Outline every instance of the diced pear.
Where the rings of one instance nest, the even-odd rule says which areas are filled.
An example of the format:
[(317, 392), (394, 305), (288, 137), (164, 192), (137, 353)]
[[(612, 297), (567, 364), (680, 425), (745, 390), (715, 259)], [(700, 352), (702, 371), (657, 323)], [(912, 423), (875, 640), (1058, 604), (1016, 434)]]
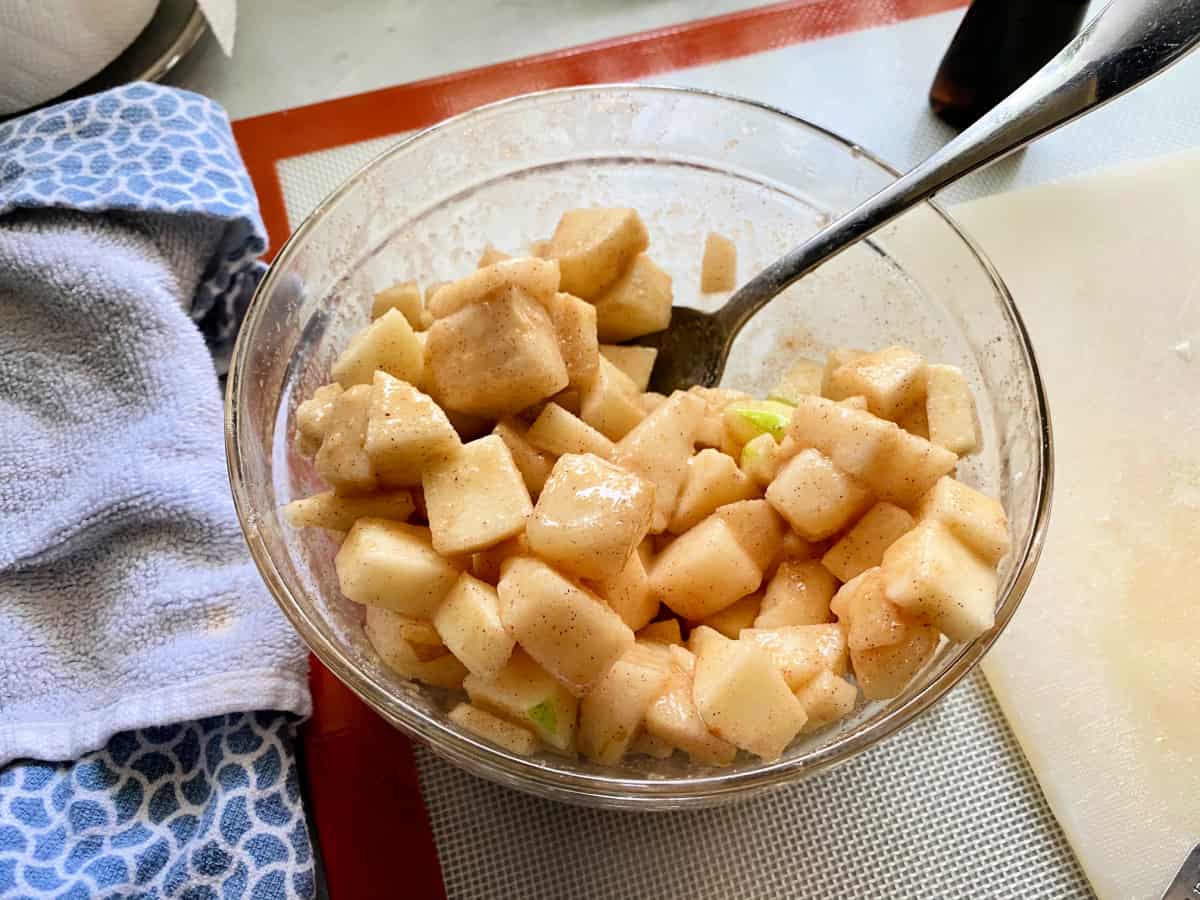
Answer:
[(727, 504), (715, 510), (711, 517), (723, 520), (760, 570), (766, 571), (779, 553), (788, 532), (785, 522), (766, 500), (756, 499)]
[(421, 331), (428, 327), (431, 320), (425, 308), (421, 291), (415, 281), (405, 281), (394, 285), (375, 294), (372, 303), (372, 320), (378, 319), (391, 309), (395, 309), (403, 315), (415, 331)]
[(805, 540), (820, 540), (839, 532), (864, 511), (871, 501), (871, 495), (863, 485), (840, 469), (826, 456), (813, 448), (801, 452), (787, 462), (766, 491), (766, 499)]
[(994, 565), (1008, 552), (1010, 545), (1007, 517), (1001, 503), (946, 475), (940, 479), (924, 496), (918, 505), (916, 513), (921, 521), (934, 520), (941, 522), (966, 545), (986, 561)]
[(615, 343), (663, 330), (670, 324), (673, 295), (671, 276), (654, 264), (645, 253), (637, 255), (629, 267), (603, 292), (591, 298), (597, 310), (598, 338), (607, 343)]
[(758, 485), (764, 488), (774, 479), (785, 462), (790, 458), (771, 434), (763, 433), (752, 439), (744, 445), (741, 451), (739, 463), (741, 470)]
[(823, 370), (820, 394), (829, 398), (829, 384), (832, 373), (842, 366), (855, 360), (865, 355), (867, 351), (854, 348), (836, 348), (828, 354)]
[(549, 403), (544, 407), (525, 434), (530, 443), (541, 450), (556, 456), (587, 453), (606, 459), (612, 458), (615, 448), (613, 442), (579, 418), (556, 403)]
[(445, 318), (472, 304), (486, 302), (516, 286), (521, 293), (544, 306), (548, 305), (559, 288), (559, 270), (556, 262), (526, 257), (500, 261), (478, 269), (465, 277), (442, 286), (432, 296), (429, 303), (430, 311), (435, 319)]
[(646, 626), (657, 615), (660, 604), (650, 585), (643, 554), (636, 551), (630, 553), (623, 567), (618, 574), (611, 578), (595, 582), (592, 585), (601, 598), (613, 609), (630, 628), (636, 631)]
[(678, 619), (671, 618), (665, 620), (654, 622), (643, 627), (636, 636), (639, 641), (651, 641), (666, 644), (683, 644), (682, 636)]
[(628, 377), (634, 384), (639, 392), (647, 389), (658, 351), (653, 347), (630, 346), (604, 344), (599, 346), (599, 352)]
[(559, 458), (540, 495), (526, 530), (527, 539), (534, 552), (560, 569), (578, 577), (601, 580), (616, 578), (647, 532), (654, 507), (654, 485), (639, 476), (589, 454), (565, 454)]
[(381, 483), (392, 486), (420, 485), (423, 472), (432, 464), (446, 460), (457, 454), (461, 445), (459, 437), (446, 415), (434, 400), (411, 385), (381, 371), (374, 374), (364, 446)]
[(798, 396), (807, 395), (820, 395), (823, 369), (822, 364), (806, 359), (799, 359), (786, 371), (783, 377), (768, 394), (768, 399), (795, 406)]
[(670, 743), (643, 731), (632, 742), (628, 751), (628, 755), (643, 755), (658, 759), (669, 759), (673, 754), (675, 749)]
[(767, 401), (734, 402), (724, 409), (724, 425), (734, 441), (740, 445), (744, 445), (761, 434), (769, 434), (778, 441), (782, 440), (790, 425), (793, 407), (779, 402), (766, 400)]
[(926, 374), (926, 399), (925, 406), (929, 438), (933, 443), (961, 456), (972, 452), (978, 444), (975, 407), (973, 395), (962, 371), (954, 366), (944, 365), (930, 365)]
[(549, 309), (556, 332), (560, 352), (567, 368), (570, 387), (581, 390), (587, 388), (595, 378), (599, 364), (599, 354), (595, 308), (586, 301), (567, 293), (556, 293), (550, 298)]
[(344, 388), (371, 383), (375, 372), (380, 369), (399, 379), (415, 384), (421, 381), (424, 369), (422, 347), (406, 317), (398, 310), (390, 309), (355, 336), (332, 366), (332, 377)]
[(645, 719), (646, 732), (670, 745), (687, 753), (694, 763), (713, 765), (728, 765), (736, 757), (736, 747), (712, 733), (701, 718), (694, 701), (692, 673), (695, 665), (693, 656), (682, 648), (678, 648), (690, 662), (690, 667), (673, 667), (664, 691), (648, 708)]
[(513, 653), (499, 674), (489, 680), (469, 673), (462, 684), (473, 704), (519, 726), (531, 729), (544, 744), (561, 751), (570, 751), (574, 748), (577, 719), (578, 701), (569, 691), (519, 647)]
[(453, 655), (445, 653), (429, 659), (422, 660), (405, 637), (405, 630), (410, 621), (403, 616), (379, 607), (367, 606), (364, 629), (367, 638), (385, 664), (400, 675), (437, 687), (456, 689), (462, 686), (467, 670)]
[(753, 627), (761, 606), (763, 595), (761, 591), (746, 596), (729, 606), (705, 619), (701, 624), (715, 630), (730, 639), (737, 639), (742, 629)]
[(649, 238), (644, 224), (635, 210), (622, 208), (584, 208), (567, 211), (560, 219), (547, 248), (547, 256), (558, 261), (562, 274), (561, 289), (586, 299), (593, 299), (628, 269), (633, 259), (649, 245)]
[[(448, 408), (483, 417), (499, 418), (515, 413), (566, 388), (569, 378), (558, 344), (554, 326), (546, 309), (521, 288), (513, 285), (493, 294), (490, 299), (467, 305), (450, 315), (437, 319), (429, 330), (426, 349), (428, 369), (433, 395)], [(452, 285), (438, 293), (439, 299)]]
[(742, 630), (739, 640), (756, 646), (765, 652), (782, 674), (791, 690), (797, 690), (821, 672), (827, 670), (841, 676), (847, 669), (848, 649), (845, 625), (835, 623), (816, 625), (790, 626), (773, 629), (750, 628)]
[(365, 517), (405, 521), (415, 509), (409, 490), (396, 490), (349, 497), (339, 496), (332, 492), (325, 492), (290, 502), (283, 510), (284, 516), (293, 527), (317, 527), (339, 531), (349, 531), (357, 519)]
[(363, 384), (354, 386), (340, 394), (334, 401), (327, 420), (325, 437), (314, 459), (314, 466), (318, 474), (339, 494), (365, 493), (374, 490), (377, 484), (376, 473), (364, 446), (368, 422), (371, 386)]
[(493, 586), (498, 582), (503, 564), (507, 559), (517, 556), (532, 556), (533, 553), (523, 532), (521, 534), (472, 555), (471, 562), (471, 573), (477, 578)]
[(517, 534), (523, 530), (533, 508), (524, 480), (503, 440), (494, 434), (464, 444), (457, 455), (427, 467), (422, 480), (426, 508), (434, 547), (439, 553), (450, 556), (483, 550)]
[(317, 388), (311, 397), (298, 405), (295, 411), (296, 430), (298, 435), (297, 445), (303, 456), (311, 456), (316, 453), (325, 437), (333, 408), (334, 402), (343, 391), (342, 386), (335, 382)]
[(741, 471), (733, 459), (713, 449), (704, 449), (688, 460), (686, 478), (667, 529), (679, 535), (691, 528), (719, 507), (738, 501), (753, 499), (759, 495), (757, 487), (746, 474)]
[[(489, 242), (485, 247), (477, 263), (477, 268), (483, 268), (512, 258), (511, 255), (497, 248)], [(531, 257), (536, 254), (530, 254)]]
[(854, 709), (857, 698), (857, 689), (843, 678), (837, 676), (826, 670), (817, 674), (813, 679), (796, 691), (796, 696), (805, 710), (807, 717), (804, 731), (815, 731), (849, 715)]
[(581, 393), (580, 418), (610, 439), (617, 442), (647, 416), (639, 401), (638, 391), (633, 381), (604, 357), (600, 357), (593, 379)]
[(944, 524), (934, 520), (926, 520), (892, 544), (884, 554), (882, 567), (886, 583), (886, 596), (890, 601), (928, 621), (953, 641), (969, 641), (993, 627), (997, 587), (996, 571), (964, 546)]
[(696, 431), (704, 412), (704, 402), (698, 397), (677, 390), (668, 400), (647, 416), (617, 444), (612, 458), (615, 463), (644, 477), (655, 484), (655, 509), (651, 527), (651, 533), (659, 533), (665, 530), (676, 505), (687, 471), (687, 460), (691, 457)]
[(764, 629), (788, 626), (823, 624), (830, 620), (830, 603), (837, 587), (837, 581), (820, 562), (813, 560), (804, 561), (788, 560), (780, 563), (766, 589), (759, 613), (753, 623), (754, 628)]
[(411, 617), (429, 619), (458, 579), (459, 569), (434, 551), (428, 529), (384, 519), (360, 518), (353, 525), (335, 557), (335, 567), (342, 593), (353, 602), (381, 607)]
[(805, 710), (766, 653), (754, 645), (722, 638), (720, 642), (707, 643), (696, 657), (693, 687), (694, 702), (701, 718), (712, 732), (723, 739), (766, 760), (777, 759), (803, 727), (806, 720)]
[(887, 548), (915, 525), (915, 520), (907, 511), (887, 502), (876, 503), (847, 533), (846, 532), (822, 558), (822, 564), (840, 580), (848, 581), (868, 569), (879, 565)]
[(706, 293), (729, 291), (736, 287), (736, 272), (737, 254), (736, 245), (729, 239), (715, 232), (709, 232), (706, 236), (701, 265), (701, 292)]
[(647, 665), (637, 652), (636, 646), (616, 660), (580, 703), (578, 746), (584, 756), (602, 765), (615, 765), (625, 755), (641, 727), (650, 704), (662, 694), (670, 673), (669, 667)]
[(738, 540), (726, 521), (716, 517), (709, 517), (674, 541), (654, 562), (650, 575), (652, 589), (672, 611), (688, 620), (699, 621), (731, 605), (739, 599), (758, 589), (763, 573)]
[(505, 629), (500, 616), (497, 589), (467, 573), (463, 573), (433, 616), (433, 625), (445, 646), (473, 673), (485, 679), (495, 678), (503, 668), (512, 652), (515, 642)]
[(450, 720), (466, 730), (519, 755), (530, 756), (536, 751), (538, 744), (537, 738), (530, 730), (512, 724), (492, 714), (467, 703), (460, 703), (447, 715)]
[(836, 368), (830, 373), (826, 386), (826, 395), (834, 400), (857, 395), (866, 396), (871, 413), (892, 420), (907, 409), (923, 401), (925, 397), (926, 362), (920, 355), (905, 347), (895, 346), (865, 354)]
[(528, 428), (517, 419), (507, 418), (498, 422), (493, 431), (507, 446), (531, 496), (535, 497), (541, 490), (554, 464), (554, 456), (533, 446), (527, 439)]
[(540, 561), (519, 557), (508, 560), (504, 566), (498, 587), (502, 617), (506, 628), (529, 655), (561, 681), (575, 696), (581, 696), (594, 686), (609, 668), (634, 642), (633, 632), (600, 598), (567, 579)]

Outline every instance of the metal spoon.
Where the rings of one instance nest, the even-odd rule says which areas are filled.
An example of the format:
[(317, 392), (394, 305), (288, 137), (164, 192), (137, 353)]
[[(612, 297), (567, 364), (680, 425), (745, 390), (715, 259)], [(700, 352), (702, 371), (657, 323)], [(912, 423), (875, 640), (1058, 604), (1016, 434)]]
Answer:
[(807, 273), (954, 181), (995, 161), (1152, 78), (1190, 52), (1200, 40), (1200, 0), (1113, 0), (1068, 46), (1010, 96), (931, 157), (776, 261), (740, 288), (722, 308), (710, 314), (675, 306), (669, 328), (642, 341), (660, 349), (651, 380), (651, 389), (663, 393), (693, 385), (716, 385), (722, 376), (731, 344), (744, 325), (768, 302)]

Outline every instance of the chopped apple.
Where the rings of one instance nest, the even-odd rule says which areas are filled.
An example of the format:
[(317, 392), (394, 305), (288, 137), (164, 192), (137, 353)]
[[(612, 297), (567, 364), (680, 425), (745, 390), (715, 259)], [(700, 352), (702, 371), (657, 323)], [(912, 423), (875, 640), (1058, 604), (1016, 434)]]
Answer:
[(342, 593), (353, 602), (381, 607), (411, 617), (429, 620), (459, 577), (459, 569), (434, 551), (428, 529), (384, 519), (360, 518), (353, 525), (335, 557), (335, 567)]
[(710, 388), (697, 385), (690, 388), (687, 393), (697, 396), (704, 401), (704, 412), (695, 436), (695, 443), (703, 447), (718, 448), (729, 455), (737, 457), (741, 448), (725, 433), (724, 418), (725, 409), (733, 403), (751, 403), (754, 399), (745, 392), (722, 388)]
[(634, 632), (647, 626), (658, 612), (660, 604), (651, 587), (647, 573), (645, 559), (640, 550), (630, 553), (622, 569), (614, 577), (595, 582), (592, 586), (601, 597)]
[(343, 391), (341, 385), (335, 382), (317, 388), (311, 398), (299, 404), (295, 411), (296, 429), (298, 433), (297, 447), (303, 456), (311, 457), (316, 453), (325, 437), (333, 408), (334, 402)]
[(436, 320), (428, 333), (426, 353), (432, 392), (448, 408), (478, 416), (498, 418), (513, 414), (566, 388), (569, 378), (558, 344), (554, 325), (544, 307), (522, 289), (514, 285), (503, 289), (487, 300), (465, 306), (452, 314)]
[(788, 560), (781, 562), (766, 589), (759, 613), (752, 624), (755, 628), (764, 629), (788, 626), (823, 624), (830, 620), (830, 603), (837, 587), (836, 580), (822, 564), (814, 560), (803, 561)]
[(924, 495), (917, 508), (917, 517), (923, 521), (932, 520), (941, 522), (967, 546), (989, 563), (995, 566), (1010, 548), (1007, 518), (1000, 501), (983, 494), (948, 476), (942, 478)]
[(536, 497), (541, 490), (554, 464), (554, 456), (532, 445), (527, 438), (528, 428), (521, 422), (513, 417), (499, 421), (493, 431), (507, 446), (531, 496)]
[(926, 377), (926, 401), (925, 405), (929, 437), (932, 442), (960, 456), (972, 452), (978, 444), (974, 398), (962, 371), (954, 366), (944, 365), (930, 365)]
[(472, 555), (471, 562), (471, 572), (477, 578), (494, 586), (498, 582), (503, 564), (507, 559), (517, 556), (532, 556), (533, 553), (523, 532), (521, 534)]
[(764, 593), (760, 591), (741, 598), (733, 604), (703, 620), (700, 624), (715, 630), (730, 639), (737, 639), (742, 629), (753, 627), (760, 610)]
[(906, 511), (888, 502), (881, 502), (874, 505), (822, 558), (823, 566), (843, 581), (848, 581), (868, 569), (879, 565), (887, 548), (915, 525), (914, 518)]
[(737, 246), (729, 239), (715, 232), (710, 232), (706, 235), (701, 267), (701, 292), (708, 293), (730, 291), (736, 286)]
[(784, 534), (777, 551), (768, 566), (767, 571), (774, 573), (782, 562), (789, 560), (807, 560), (820, 557), (827, 545), (826, 542), (811, 542), (802, 538), (795, 532), (788, 529)]
[(451, 721), (474, 734), (519, 755), (528, 756), (535, 752), (538, 745), (537, 738), (530, 730), (515, 725), (468, 703), (460, 703), (447, 715)]
[(764, 401), (734, 402), (725, 407), (723, 414), (725, 428), (735, 443), (742, 446), (762, 434), (770, 434), (777, 441), (781, 441), (788, 430), (793, 410), (790, 405), (768, 400)]
[(813, 679), (796, 691), (796, 696), (805, 710), (807, 716), (804, 731), (815, 731), (845, 717), (853, 711), (857, 698), (857, 689), (843, 678), (837, 676), (826, 670), (817, 674)]
[(836, 348), (828, 354), (823, 368), (820, 392), (822, 396), (829, 397), (830, 381), (832, 375), (838, 368), (859, 358), (866, 355), (867, 351), (854, 348)]
[(793, 411), (789, 435), (800, 447), (812, 448), (831, 458), (837, 467), (848, 474), (864, 481), (889, 464), (888, 451), (894, 436), (899, 430), (895, 424), (853, 407), (821, 397), (806, 395), (800, 397)]
[(465, 277), (441, 286), (429, 301), (430, 312), (436, 320), (448, 317), (470, 305), (491, 300), (516, 288), (524, 295), (547, 307), (559, 288), (559, 268), (555, 262), (526, 257), (503, 260), (479, 269)]
[(872, 497), (862, 484), (841, 470), (826, 456), (813, 448), (801, 452), (787, 462), (766, 491), (766, 499), (805, 540), (818, 540), (831, 536), (844, 528), (866, 509)]
[(692, 655), (682, 648), (678, 648), (688, 662), (683, 666), (674, 666), (662, 693), (647, 709), (645, 720), (646, 732), (673, 747), (684, 750), (694, 763), (727, 766), (736, 757), (737, 747), (711, 733), (697, 710), (693, 697), (693, 674), (695, 663)]
[(415, 384), (421, 381), (424, 369), (422, 346), (409, 322), (401, 312), (392, 308), (355, 336), (332, 366), (332, 377), (344, 388), (371, 383), (375, 372), (380, 369), (399, 379)]
[(583, 298), (591, 300), (616, 281), (630, 266), (636, 255), (645, 250), (649, 243), (648, 233), (638, 213), (632, 209), (583, 208), (568, 211), (561, 217), (547, 248), (548, 257), (558, 261), (562, 274), (561, 289)]
[(714, 516), (709, 518), (682, 535), (657, 557), (650, 573), (651, 588), (673, 612), (692, 621), (699, 621), (729, 606), (758, 589), (763, 573), (741, 544), (725, 520)]
[(630, 755), (643, 755), (658, 759), (669, 759), (673, 754), (675, 749), (669, 742), (643, 731), (638, 734), (631, 744), (628, 753)]
[(527, 440), (536, 447), (556, 456), (571, 454), (591, 454), (604, 459), (611, 458), (615, 450), (614, 443), (594, 428), (556, 403), (549, 403), (543, 408), (526, 433)]
[(581, 696), (594, 686), (609, 668), (634, 642), (633, 632), (600, 598), (564, 577), (538, 560), (519, 557), (508, 560), (504, 565), (498, 588), (505, 627), (537, 662), (553, 674), (577, 696)]
[(647, 389), (657, 354), (657, 350), (651, 347), (612, 345), (614, 344), (604, 344), (599, 346), (599, 352), (632, 381), (638, 391), (643, 391)]
[(397, 379), (385, 372), (375, 372), (371, 393), (364, 447), (381, 483), (391, 486), (412, 486), (420, 484), (424, 471), (432, 464), (446, 460), (457, 454), (461, 445), (459, 437), (446, 415), (434, 400), (408, 383)]
[(997, 585), (995, 570), (961, 544), (951, 531), (939, 521), (926, 520), (891, 545), (885, 553), (882, 566), (886, 582), (886, 596), (891, 602), (927, 620), (950, 639), (956, 641), (969, 641), (993, 627)]
[(899, 427), (908, 432), (922, 438), (929, 439), (929, 429), (928, 418), (925, 404), (917, 404), (897, 418), (896, 422)]
[(958, 459), (952, 452), (896, 427), (883, 455), (863, 478), (880, 499), (887, 500), (901, 506), (910, 507), (940, 478), (953, 472)]
[[(756, 484), (764, 488), (775, 478), (785, 462), (794, 454), (794, 446), (787, 447), (777, 442), (771, 434), (763, 433), (752, 439), (743, 446), (740, 454), (739, 463), (741, 470)], [(785, 438), (785, 444), (792, 439)]]
[(456, 456), (427, 467), (422, 480), (425, 502), (434, 548), (445, 556), (477, 552), (516, 535), (524, 528), (533, 508), (527, 488), (507, 446), (499, 436), (489, 435), (464, 445)]
[(839, 617), (849, 621), (849, 653), (857, 681), (867, 699), (878, 700), (896, 696), (935, 652), (939, 643), (938, 631), (931, 625), (914, 618), (885, 598), (886, 579), (880, 569), (871, 569), (843, 587), (845, 599), (839, 591)]
[(612, 440), (618, 441), (647, 416), (639, 401), (636, 385), (606, 358), (600, 357), (593, 379), (581, 395), (580, 416), (585, 422)]
[(683, 643), (682, 635), (678, 619), (671, 618), (664, 620), (650, 623), (641, 629), (636, 636), (638, 640), (655, 642), (666, 644), (679, 645)]
[(318, 474), (339, 494), (365, 493), (374, 490), (377, 485), (377, 477), (370, 458), (364, 448), (368, 422), (371, 387), (364, 384), (352, 386), (335, 399), (327, 420), (325, 437), (314, 459), (314, 466)]
[(628, 751), (633, 740), (641, 728), (648, 708), (663, 692), (670, 673), (669, 667), (647, 664), (636, 645), (612, 664), (580, 703), (578, 746), (583, 755), (597, 763), (608, 765), (616, 764)]
[(365, 517), (405, 521), (415, 509), (410, 492), (405, 489), (349, 497), (339, 496), (332, 492), (325, 492), (290, 502), (283, 510), (284, 516), (293, 527), (316, 527), (339, 531), (349, 531), (357, 519)]
[(654, 411), (668, 399), (666, 396), (655, 392), (648, 392), (642, 394), (640, 398), (640, 402), (644, 411), (648, 414)]
[(793, 626), (771, 629), (750, 628), (742, 630), (739, 640), (759, 647), (780, 671), (791, 689), (797, 690), (821, 672), (827, 670), (839, 675), (846, 673), (848, 654), (846, 626), (836, 623), (815, 625)]
[(364, 628), (368, 640), (379, 655), (384, 664), (401, 675), (433, 686), (451, 689), (460, 688), (467, 673), (466, 669), (456, 657), (448, 653), (443, 653), (432, 658), (422, 659), (406, 637), (406, 629), (412, 620), (383, 608), (367, 606)]
[[(510, 259), (511, 255), (497, 248), (489, 242), (481, 254), (477, 264), (477, 268), (483, 268)], [(529, 254), (533, 257), (537, 254)]]
[(540, 495), (526, 530), (526, 536), (534, 552), (564, 571), (580, 577), (602, 580), (616, 578), (647, 532), (654, 507), (654, 485), (644, 479), (593, 455), (566, 454), (559, 458)]
[(784, 521), (766, 500), (757, 499), (736, 502), (722, 506), (715, 510), (711, 517), (723, 520), (760, 570), (765, 571), (770, 567), (787, 538), (788, 529)]
[(753, 645), (720, 637), (719, 641), (705, 642), (696, 659), (693, 685), (694, 702), (701, 718), (715, 735), (766, 760), (777, 759), (805, 725), (806, 714), (781, 673), (764, 651)]
[(705, 449), (688, 460), (686, 477), (674, 512), (668, 525), (668, 530), (680, 534), (691, 528), (719, 507), (738, 501), (752, 499), (759, 495), (757, 487), (737, 466), (733, 459), (713, 449)]
[(618, 443), (612, 460), (655, 484), (655, 509), (651, 527), (651, 533), (659, 533), (665, 530), (676, 505), (687, 471), (687, 460), (691, 457), (696, 431), (704, 411), (704, 402), (694, 395), (677, 391), (664, 403), (646, 417)]
[(568, 293), (555, 293), (550, 300), (549, 309), (556, 333), (560, 352), (567, 369), (570, 387), (582, 391), (591, 385), (596, 376), (599, 364), (599, 355), (595, 307), (583, 300)]
[(473, 704), (519, 726), (531, 729), (544, 744), (561, 751), (570, 751), (574, 748), (577, 719), (578, 701), (569, 691), (519, 647), (513, 653), (499, 674), (489, 680), (469, 673), (462, 684)]
[(823, 369), (822, 364), (806, 359), (799, 359), (786, 371), (783, 377), (768, 394), (768, 399), (794, 406), (799, 396), (806, 395), (820, 395)]
[(880, 351), (865, 354), (841, 365), (830, 373), (826, 386), (826, 395), (835, 400), (856, 395), (866, 396), (870, 412), (894, 421), (901, 413), (924, 400), (925, 392), (926, 363), (923, 357), (908, 348), (893, 346)]
[(846, 408), (864, 411), (869, 411), (869, 403), (866, 397), (861, 395), (853, 395), (836, 401), (838, 405)]
[(663, 330), (669, 325), (673, 296), (671, 276), (658, 267), (644, 253), (638, 255), (627, 269), (604, 291), (591, 299), (597, 309), (597, 322), (599, 339), (607, 343), (615, 343)]
[(464, 572), (433, 615), (433, 625), (445, 646), (473, 673), (485, 679), (495, 678), (503, 668), (512, 652), (515, 642), (502, 623), (496, 588)]
[(420, 289), (415, 281), (405, 281), (394, 285), (375, 294), (372, 303), (372, 320), (378, 319), (391, 309), (395, 309), (403, 315), (415, 331), (425, 330), (430, 323), (431, 318), (426, 310)]

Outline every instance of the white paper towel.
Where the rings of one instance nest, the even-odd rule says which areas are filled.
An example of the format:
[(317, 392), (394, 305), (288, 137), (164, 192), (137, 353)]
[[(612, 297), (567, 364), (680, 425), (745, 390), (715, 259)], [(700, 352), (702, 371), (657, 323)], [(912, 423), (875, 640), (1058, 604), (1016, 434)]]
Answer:
[(991, 685), (1087, 875), (1101, 898), (1157, 898), (1200, 835), (1200, 575), (1194, 568), (1200, 549), (1200, 295), (1200, 152), (1190, 152), (1046, 187), (987, 198), (956, 209), (955, 214), (985, 249), (1012, 290), (1033, 338), (1052, 407), (1057, 471), (1050, 531), (1042, 562), (1023, 605), (983, 665)]

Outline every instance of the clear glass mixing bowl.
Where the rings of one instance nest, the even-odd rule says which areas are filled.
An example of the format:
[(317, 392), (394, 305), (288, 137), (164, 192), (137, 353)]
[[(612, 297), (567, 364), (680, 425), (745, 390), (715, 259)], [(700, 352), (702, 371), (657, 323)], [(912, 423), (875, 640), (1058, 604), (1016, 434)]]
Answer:
[(280, 606), (320, 660), (383, 717), (471, 773), (545, 797), (606, 807), (668, 809), (738, 799), (841, 763), (912, 721), (975, 666), (1013, 614), (1031, 578), (1043, 539), (1049, 507), (1053, 450), (1047, 407), (1030, 342), (1010, 296), (994, 269), (957, 225), (935, 205), (925, 204), (800, 282), (762, 311), (737, 341), (724, 384), (762, 393), (793, 356), (819, 354), (836, 345), (879, 347), (898, 342), (965, 369), (976, 391), (984, 448), (960, 465), (960, 477), (1001, 498), (1010, 518), (1014, 549), (1002, 563), (996, 628), (968, 644), (946, 644), (899, 698), (862, 705), (851, 717), (824, 731), (797, 740), (779, 761), (742, 758), (726, 769), (691, 765), (680, 755), (663, 762), (640, 757), (614, 769), (552, 755), (522, 758), (475, 738), (446, 719), (453, 697), (400, 679), (384, 667), (361, 634), (362, 609), (340, 597), (332, 565), (335, 543), (321, 531), (296, 531), (281, 521), (280, 506), (319, 487), (308, 463), (291, 451), (295, 405), (326, 380), (332, 362), (351, 334), (368, 321), (371, 294), (399, 279), (448, 280), (469, 272), (488, 241), (512, 252), (548, 235), (563, 210), (583, 205), (632, 206), (642, 211), (651, 232), (651, 254), (674, 278), (677, 304), (709, 308), (719, 301), (697, 291), (703, 235), (712, 229), (735, 239), (743, 279), (897, 174), (853, 144), (783, 112), (744, 100), (690, 90), (645, 86), (601, 86), (550, 91), (497, 103), (448, 120), (399, 144), (360, 170), (323, 202), (282, 248), (256, 294), (238, 340), (228, 382), (226, 433), (232, 491), (252, 555)]

